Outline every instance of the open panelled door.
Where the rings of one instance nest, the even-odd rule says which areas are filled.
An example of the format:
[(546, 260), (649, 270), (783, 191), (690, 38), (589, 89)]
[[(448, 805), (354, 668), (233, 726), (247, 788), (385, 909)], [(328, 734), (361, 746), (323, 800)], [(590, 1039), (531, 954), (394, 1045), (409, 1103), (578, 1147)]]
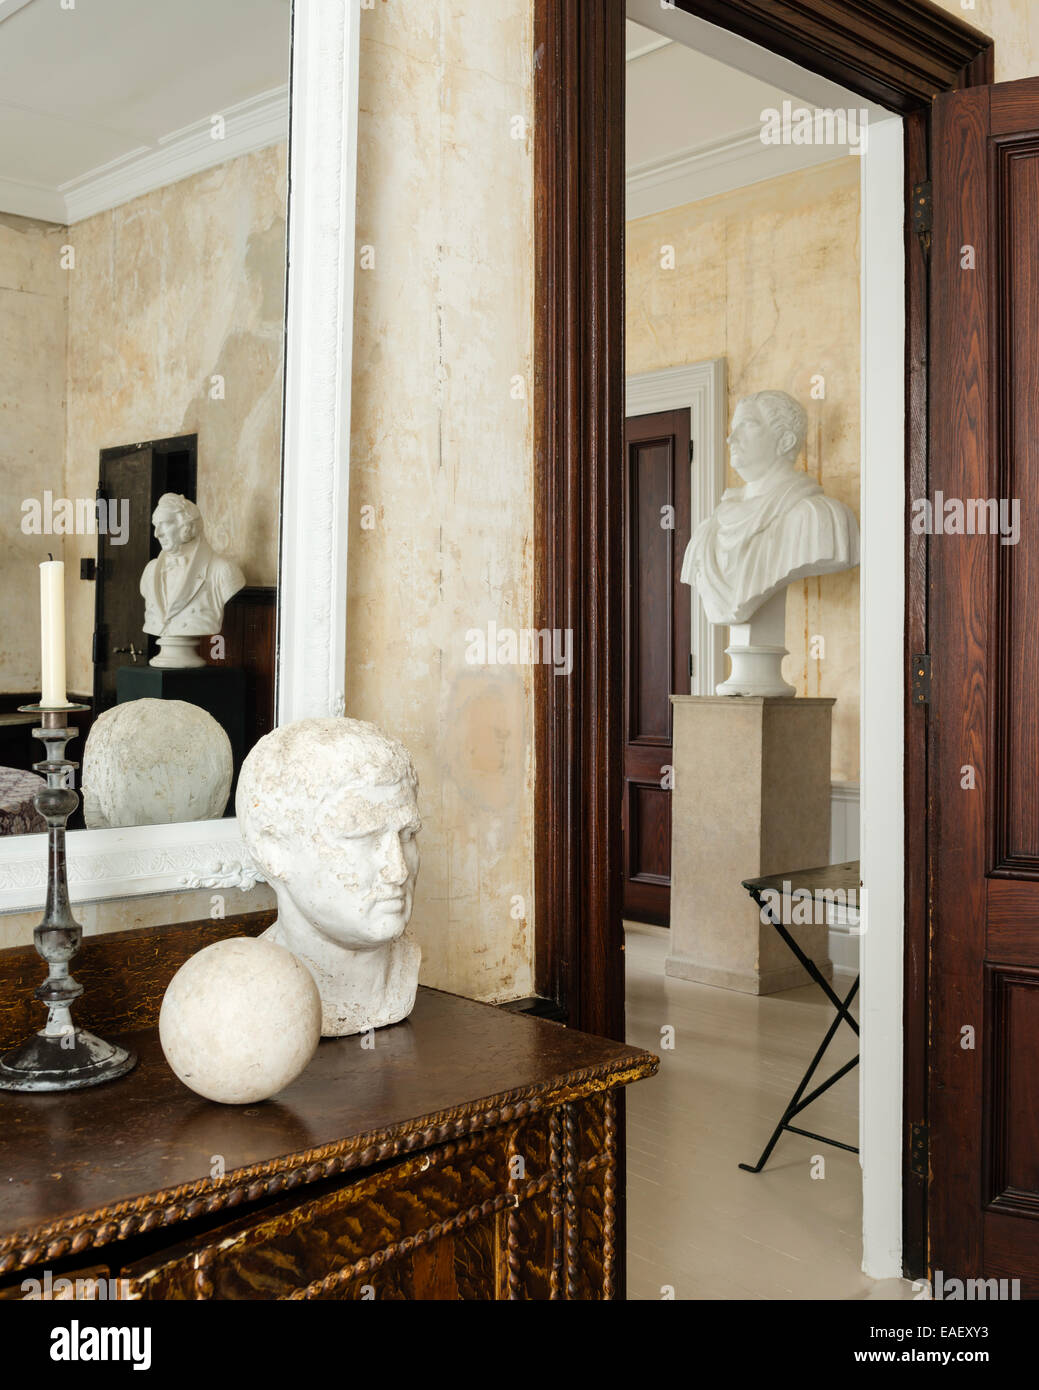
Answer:
[(947, 1279), (1021, 1279), (1021, 1297), (1039, 1296), (1039, 80), (1030, 79), (939, 96), (934, 108), (931, 282), (931, 499), (935, 503), (931, 557), (931, 740), (932, 874), (929, 1266)]

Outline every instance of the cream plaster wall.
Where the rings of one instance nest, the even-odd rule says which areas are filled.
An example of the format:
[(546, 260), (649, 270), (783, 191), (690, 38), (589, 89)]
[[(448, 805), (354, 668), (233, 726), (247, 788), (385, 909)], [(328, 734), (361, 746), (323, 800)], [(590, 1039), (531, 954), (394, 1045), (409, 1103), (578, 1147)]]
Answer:
[[(374, 248), (375, 268), (359, 270), (356, 295), (348, 626), (347, 713), (376, 721), (412, 749), (421, 781), (422, 863), (413, 920), (423, 952), (422, 982), (486, 1000), (520, 997), (532, 991), (532, 694), (529, 668), (467, 666), (465, 633), (490, 622), (522, 629), (531, 622), (532, 445), (529, 415), (532, 297), (532, 166), (529, 134), (513, 139), (514, 117), (530, 117), (531, 0), (475, 5), (469, 0), (396, 0), (362, 13), (357, 241)], [(373, 508), (374, 527), (362, 526), (364, 507)]]
[(0, 213), (0, 523), (2, 527), (0, 553), (0, 693), (21, 693), (38, 690), (40, 661), (40, 628), (37, 565), (49, 552), (62, 559), (61, 537), (26, 536), (21, 530), (23, 500), (39, 496), (48, 479), (60, 489), (65, 432), (65, 349), (67, 273), (60, 266), (64, 228)]
[[(859, 162), (847, 155), (832, 162), (631, 222), (627, 226), (626, 371), (635, 374), (722, 356), (728, 361), (729, 418), (738, 398), (762, 389), (785, 389), (806, 407), (810, 423), (803, 467), (833, 496), (859, 512), (860, 309), (859, 304)], [(835, 780), (857, 780), (859, 771), (859, 573), (855, 571), (796, 582), (788, 590), (786, 676), (800, 695), (833, 697), (832, 774)], [(662, 269), (662, 250), (674, 246), (675, 269)], [(826, 399), (812, 399), (813, 379), (822, 376)], [(815, 637), (825, 639), (823, 660), (809, 655)], [(730, 486), (741, 482), (730, 472)]]
[(992, 37), (995, 42), (995, 79), (999, 82), (1039, 75), (1039, 4), (1034, 0), (935, 0), (939, 6), (972, 27)]
[[(198, 432), (198, 500), (212, 544), (239, 560), (249, 584), (276, 584), (280, 482), (285, 259), (286, 147), (283, 142), (165, 187), (72, 226), (65, 234), (75, 253), (75, 268), (69, 271), (66, 497), (92, 497), (97, 485), (99, 451), (105, 447)], [(70, 689), (88, 691), (92, 684), (90, 641), (93, 628), (94, 585), (78, 579), (79, 557), (95, 553), (93, 537), (69, 537), (65, 546)], [(223, 377), (223, 399), (212, 381)]]
[[(469, 628), (529, 626), (532, 610), (532, 441), (530, 421), (533, 184), (530, 135), (513, 118), (530, 118), (532, 0), (501, 0), (483, 8), (463, 0), (394, 0), (362, 15), (357, 241), (374, 247), (375, 267), (357, 272), (346, 712), (378, 722), (412, 748), (421, 780), (422, 862), (413, 923), (424, 953), (423, 982), (492, 1001), (532, 992), (532, 681), (526, 667), (468, 667), (465, 656)], [(217, 304), (206, 307), (176, 275), (164, 287), (205, 317), (207, 353), (184, 340), (157, 360), (136, 355), (154, 334), (159, 305), (139, 276), (130, 275), (127, 337), (76, 369), (84, 419), (93, 436), (75, 466), (77, 478), (102, 444), (186, 431), (208, 406), (202, 392), (219, 359), (223, 331), (262, 321), (252, 280), (244, 303), (228, 303), (227, 273), (208, 280)], [(74, 229), (78, 258), (102, 269), (91, 303), (100, 314), (117, 293), (108, 267), (114, 245), (144, 260), (166, 217), (185, 218), (184, 209), (145, 207), (125, 224), (110, 213)], [(208, 894), (152, 899), (147, 920), (208, 915)], [(142, 919), (140, 903), (100, 904), (87, 926), (96, 932), (123, 929)], [(202, 259), (212, 259), (224, 243), (196, 217), (174, 227)], [(136, 383), (120, 395), (116, 437), (101, 437), (94, 411), (127, 375)], [(5, 921), (9, 941), (28, 939), (35, 914)], [(159, 372), (164, 385), (139, 409), (133, 397)], [(240, 224), (235, 266), (247, 268), (249, 231)], [(235, 907), (265, 906), (262, 889)], [(152, 406), (170, 406), (154, 429)], [(365, 507), (373, 508), (375, 526), (364, 530)]]
[[(274, 892), (267, 884), (259, 884), (250, 890), (224, 889), (217, 896), (210, 890), (195, 890), (75, 904), (74, 915), (87, 936), (147, 927), (210, 920), (219, 896), (221, 913), (226, 917), (268, 910), (277, 906)], [(0, 914), (0, 949), (32, 944), (34, 928), (40, 922), (40, 908), (31, 911)], [(42, 835), (39, 840), (41, 854), (46, 853)]]

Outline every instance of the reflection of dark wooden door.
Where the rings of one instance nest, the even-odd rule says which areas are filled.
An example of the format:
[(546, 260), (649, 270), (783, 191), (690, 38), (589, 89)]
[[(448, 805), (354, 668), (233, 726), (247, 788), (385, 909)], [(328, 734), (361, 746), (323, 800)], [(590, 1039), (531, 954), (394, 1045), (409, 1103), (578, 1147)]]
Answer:
[(193, 435), (101, 450), (98, 495), (109, 508), (116, 502), (124, 525), (128, 508), (129, 520), (124, 543), (113, 544), (111, 536), (98, 534), (95, 606), (94, 658), (94, 714), (99, 714), (116, 704), (116, 672), (121, 665), (145, 664), (158, 645), (143, 632), (144, 600), (140, 593), (140, 578), (146, 564), (160, 552), (150, 521), (157, 501), (164, 492), (176, 492), (196, 501), (197, 436)]
[(689, 410), (680, 410), (628, 419), (625, 434), (625, 515), (624, 810), (623, 912), (626, 919), (668, 926), (670, 907), (672, 718), (671, 693), (689, 693), (691, 590), (680, 582), (681, 564), (689, 537), (691, 499)]
[[(973, 534), (934, 533), (930, 542), (933, 686), (929, 717), (933, 807), (930, 1109), (931, 1265), (948, 1279), (1021, 1280), (1021, 1297), (1039, 1297), (1039, 683), (1036, 678), (1035, 616), (1039, 593), (1039, 86), (1037, 79), (942, 95), (934, 108), (930, 490), (966, 504)], [(986, 499), (1020, 500), (1017, 543), (1001, 544), (999, 535), (978, 533)]]

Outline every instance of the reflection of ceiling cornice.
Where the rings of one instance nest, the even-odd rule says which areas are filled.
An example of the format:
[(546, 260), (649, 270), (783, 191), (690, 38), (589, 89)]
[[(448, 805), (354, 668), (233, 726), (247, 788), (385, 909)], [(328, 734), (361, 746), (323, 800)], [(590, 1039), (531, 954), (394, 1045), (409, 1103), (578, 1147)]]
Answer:
[(224, 123), (223, 138), (213, 139), (213, 117), (208, 117), (160, 138), (158, 150), (136, 151), (122, 159), (63, 184), (59, 190), (64, 196), (67, 212), (66, 221), (71, 224), (202, 171), (285, 139), (288, 133), (288, 86), (284, 85), (231, 106), (219, 113)]
[(671, 44), (673, 40), (665, 36), (658, 35), (647, 39), (638, 46), (626, 52), (626, 60), (630, 62), (657, 51), (662, 48)]
[(748, 129), (722, 139), (636, 166), (628, 166), (626, 178), (626, 219), (634, 220), (779, 176), (813, 165), (853, 156), (829, 146), (764, 145), (761, 139), (761, 125)]
[(213, 139), (214, 120), (211, 115), (160, 138), (157, 148), (146, 146), (136, 148), (118, 159), (54, 187), (0, 179), (0, 207), (4, 212), (70, 225), (142, 195), (288, 138), (288, 87), (284, 85), (231, 106), (218, 113), (224, 121), (223, 138)]
[(15, 13), (25, 7), (32, 0), (0, 0), (0, 23), (9, 18)]

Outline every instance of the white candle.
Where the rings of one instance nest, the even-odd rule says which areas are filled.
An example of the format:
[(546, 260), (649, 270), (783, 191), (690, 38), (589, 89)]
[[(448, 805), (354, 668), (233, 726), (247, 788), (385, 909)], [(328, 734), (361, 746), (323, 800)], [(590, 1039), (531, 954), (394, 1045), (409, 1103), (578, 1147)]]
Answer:
[(41, 584), (41, 636), (42, 682), (41, 705), (45, 707), (61, 707), (68, 703), (65, 685), (66, 675), (64, 571), (64, 562), (51, 560), (40, 564)]

